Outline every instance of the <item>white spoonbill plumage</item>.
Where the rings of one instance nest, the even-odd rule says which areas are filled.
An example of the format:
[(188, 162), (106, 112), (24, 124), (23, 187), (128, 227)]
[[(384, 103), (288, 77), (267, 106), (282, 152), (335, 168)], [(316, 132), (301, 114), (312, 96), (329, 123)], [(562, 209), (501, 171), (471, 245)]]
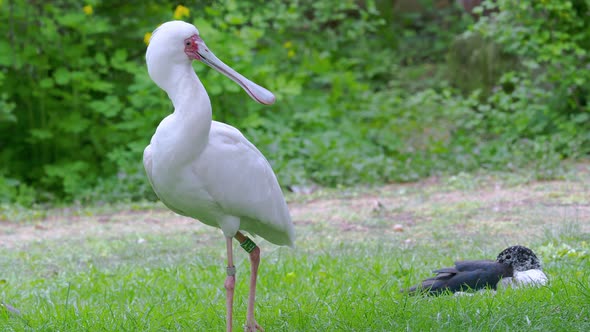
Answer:
[(212, 111), (209, 97), (191, 66), (192, 60), (201, 61), (236, 82), (256, 101), (263, 104), (272, 104), (276, 99), (271, 92), (247, 79), (222, 62), (207, 48), (195, 26), (181, 21), (171, 21), (161, 25), (153, 32), (146, 54), (146, 61), (150, 77), (159, 87), (166, 91), (174, 106), (174, 112), (162, 120), (145, 151), (143, 157), (145, 170), (155, 192), (163, 203), (178, 214), (194, 218), (208, 225), (220, 228), (226, 238), (228, 264), (227, 275), (224, 285), (226, 289), (226, 323), (227, 331), (232, 331), (232, 312), (235, 281), (235, 270), (233, 259), (232, 239), (235, 238), (250, 255), (251, 275), (246, 327), (247, 331), (262, 330), (254, 318), (255, 290), (260, 250), (242, 231), (258, 235), (275, 244), (293, 246), (294, 229), (287, 205), (275, 175), (263, 154), (234, 127), (212, 120)]

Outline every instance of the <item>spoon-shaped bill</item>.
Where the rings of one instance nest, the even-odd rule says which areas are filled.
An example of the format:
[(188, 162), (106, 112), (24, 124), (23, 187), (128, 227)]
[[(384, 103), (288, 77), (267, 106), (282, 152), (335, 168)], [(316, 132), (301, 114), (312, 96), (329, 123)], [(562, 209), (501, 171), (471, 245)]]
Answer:
[(202, 41), (198, 41), (198, 54), (200, 58), (199, 60), (204, 63), (228, 77), (238, 84), (256, 101), (262, 104), (269, 105), (273, 104), (275, 101), (275, 96), (270, 91), (246, 78), (224, 63), (215, 56)]

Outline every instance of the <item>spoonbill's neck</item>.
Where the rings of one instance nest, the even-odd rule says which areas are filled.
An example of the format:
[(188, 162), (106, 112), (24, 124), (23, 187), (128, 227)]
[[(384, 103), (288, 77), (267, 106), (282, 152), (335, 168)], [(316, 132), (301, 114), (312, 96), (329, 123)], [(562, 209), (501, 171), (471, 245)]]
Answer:
[(174, 66), (167, 72), (168, 75), (163, 76), (158, 84), (162, 89), (166, 91), (175, 108), (175, 113), (184, 113), (189, 112), (194, 113), (198, 112), (201, 116), (209, 114), (209, 123), (211, 120), (211, 106), (209, 98), (203, 85), (198, 78), (193, 69), (190, 62), (187, 63)]
[(169, 139), (177, 139), (176, 143), (172, 144), (177, 152), (177, 156), (183, 156), (189, 159), (200, 152), (208, 142), (212, 121), (212, 113), (210, 100), (204, 87), (193, 70), (190, 61), (185, 64), (178, 64), (159, 71), (153, 76), (154, 72), (150, 73), (159, 87), (166, 91), (174, 106), (174, 112), (164, 126), (164, 120), (158, 128)]

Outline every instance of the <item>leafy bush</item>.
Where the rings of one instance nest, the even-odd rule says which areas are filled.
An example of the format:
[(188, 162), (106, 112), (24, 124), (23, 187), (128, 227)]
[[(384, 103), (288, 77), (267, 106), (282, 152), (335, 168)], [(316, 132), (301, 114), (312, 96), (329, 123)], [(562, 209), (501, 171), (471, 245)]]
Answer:
[(498, 84), (500, 79), (506, 72), (519, 70), (519, 64), (518, 57), (512, 54), (505, 52), (501, 46), (490, 39), (492, 38), (486, 38), (476, 31), (467, 31), (455, 37), (450, 47), (447, 58), (448, 66), (448, 75), (450, 82), (465, 94), (467, 95), (476, 90), (480, 90), (480, 99), (483, 100), (490, 95)]
[(284, 186), (312, 182), (330, 186), (414, 180), (438, 172), (453, 172), (480, 168), (517, 168), (535, 162), (539, 176), (550, 178), (562, 158), (588, 154), (589, 129), (587, 97), (588, 72), (580, 69), (587, 61), (589, 31), (583, 18), (588, 4), (582, 1), (564, 1), (543, 7), (532, 0), (513, 6), (511, 1), (497, 1), (499, 14), (478, 21), (469, 32), (492, 41), (519, 65), (500, 70), (484, 86), (461, 85), (461, 92), (444, 78), (451, 76), (444, 60), (454, 37), (466, 30), (470, 18), (454, 7), (437, 8), (434, 1), (421, 1), (421, 11), (396, 12), (391, 1), (265, 1), (213, 0), (188, 7), (147, 1), (141, 5), (101, 1), (46, 3), (13, 0), (0, 2), (0, 21), (7, 22), (0, 45), (0, 203), (30, 204), (41, 201), (109, 201), (155, 199), (141, 166), (141, 155), (160, 120), (173, 110), (168, 98), (148, 77), (144, 62), (145, 42), (156, 25), (174, 18), (194, 22), (206, 42), (218, 56), (241, 73), (276, 93), (278, 103), (270, 108), (250, 101), (237, 85), (199, 63), (194, 67), (212, 99), (214, 117), (241, 129), (269, 159)]
[[(585, 19), (590, 9), (590, 3), (584, 0), (562, 1), (521, 1), (516, 7), (513, 1), (504, 0), (493, 2), (487, 2), (485, 6), (492, 7), (497, 6), (498, 14), (481, 20), (475, 25), (474, 30), (502, 47), (503, 51), (518, 57), (520, 70), (505, 73), (500, 79), (495, 90), (483, 106), (487, 111), (487, 131), (505, 142), (535, 141), (542, 145), (548, 155), (557, 155), (558, 160), (564, 157), (574, 157), (587, 154), (590, 150), (590, 109), (588, 102), (590, 71), (579, 69), (588, 67), (588, 53), (590, 49), (590, 23)], [(533, 160), (541, 158), (537, 155)]]

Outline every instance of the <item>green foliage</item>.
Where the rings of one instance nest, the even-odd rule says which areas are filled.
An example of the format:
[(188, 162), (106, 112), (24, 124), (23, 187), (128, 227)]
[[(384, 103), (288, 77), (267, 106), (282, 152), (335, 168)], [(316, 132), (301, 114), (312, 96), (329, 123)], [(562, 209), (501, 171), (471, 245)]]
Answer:
[(447, 56), (449, 65), (448, 72), (450, 82), (465, 94), (468, 94), (476, 90), (480, 90), (482, 95), (486, 97), (490, 95), (498, 84), (498, 81), (502, 76), (506, 72), (519, 69), (518, 57), (504, 51), (502, 47), (488, 38), (484, 38), (480, 33), (472, 31), (468, 31), (457, 36), (452, 43)]
[[(590, 74), (589, 70), (579, 70), (587, 66), (590, 43), (590, 30), (586, 18), (590, 5), (589, 1), (521, 1), (516, 6), (514, 1), (505, 0), (485, 3), (489, 7), (497, 7), (499, 14), (481, 19), (474, 27), (475, 31), (494, 43), (501, 45), (503, 51), (517, 57), (519, 62), (519, 70), (504, 73), (493, 91), (479, 108), (481, 112), (486, 114), (486, 131), (502, 141), (526, 146), (533, 142), (545, 150), (533, 159), (539, 160), (547, 156), (555, 155), (557, 160), (566, 157), (574, 157), (586, 154), (590, 151), (590, 107), (588, 101)], [(534, 146), (532, 150), (540, 150)]]
[[(217, 0), (179, 8), (176, 3), (113, 4), (107, 1), (39, 3), (12, 0), (0, 2), (0, 21), (7, 22), (0, 43), (0, 202), (28, 205), (45, 201), (122, 201), (155, 198), (142, 170), (141, 155), (160, 120), (172, 110), (166, 95), (148, 77), (144, 64), (145, 38), (158, 24), (175, 18), (194, 22), (211, 49), (224, 61), (249, 78), (276, 93), (277, 104), (269, 108), (250, 101), (237, 85), (199, 63), (193, 66), (210, 94), (215, 118), (239, 128), (267, 156), (284, 186), (312, 182), (330, 186), (413, 180), (438, 172), (454, 172), (481, 168), (516, 168), (532, 164), (538, 177), (552, 178), (561, 159), (587, 154), (590, 138), (587, 94), (588, 70), (579, 70), (585, 63), (590, 42), (584, 14), (588, 4), (580, 0), (553, 2), (545, 7), (531, 0), (512, 7), (512, 1), (498, 1), (499, 14), (481, 19), (469, 32), (482, 40), (493, 40), (500, 53), (509, 55), (518, 66), (494, 66), (483, 87), (478, 84), (455, 84), (453, 64), (447, 68), (445, 57), (454, 37), (468, 29), (469, 18), (456, 7), (437, 8), (434, 1), (420, 1), (418, 8), (397, 12), (392, 2), (382, 1), (251, 1)], [(468, 71), (458, 76), (461, 81), (473, 82)]]

